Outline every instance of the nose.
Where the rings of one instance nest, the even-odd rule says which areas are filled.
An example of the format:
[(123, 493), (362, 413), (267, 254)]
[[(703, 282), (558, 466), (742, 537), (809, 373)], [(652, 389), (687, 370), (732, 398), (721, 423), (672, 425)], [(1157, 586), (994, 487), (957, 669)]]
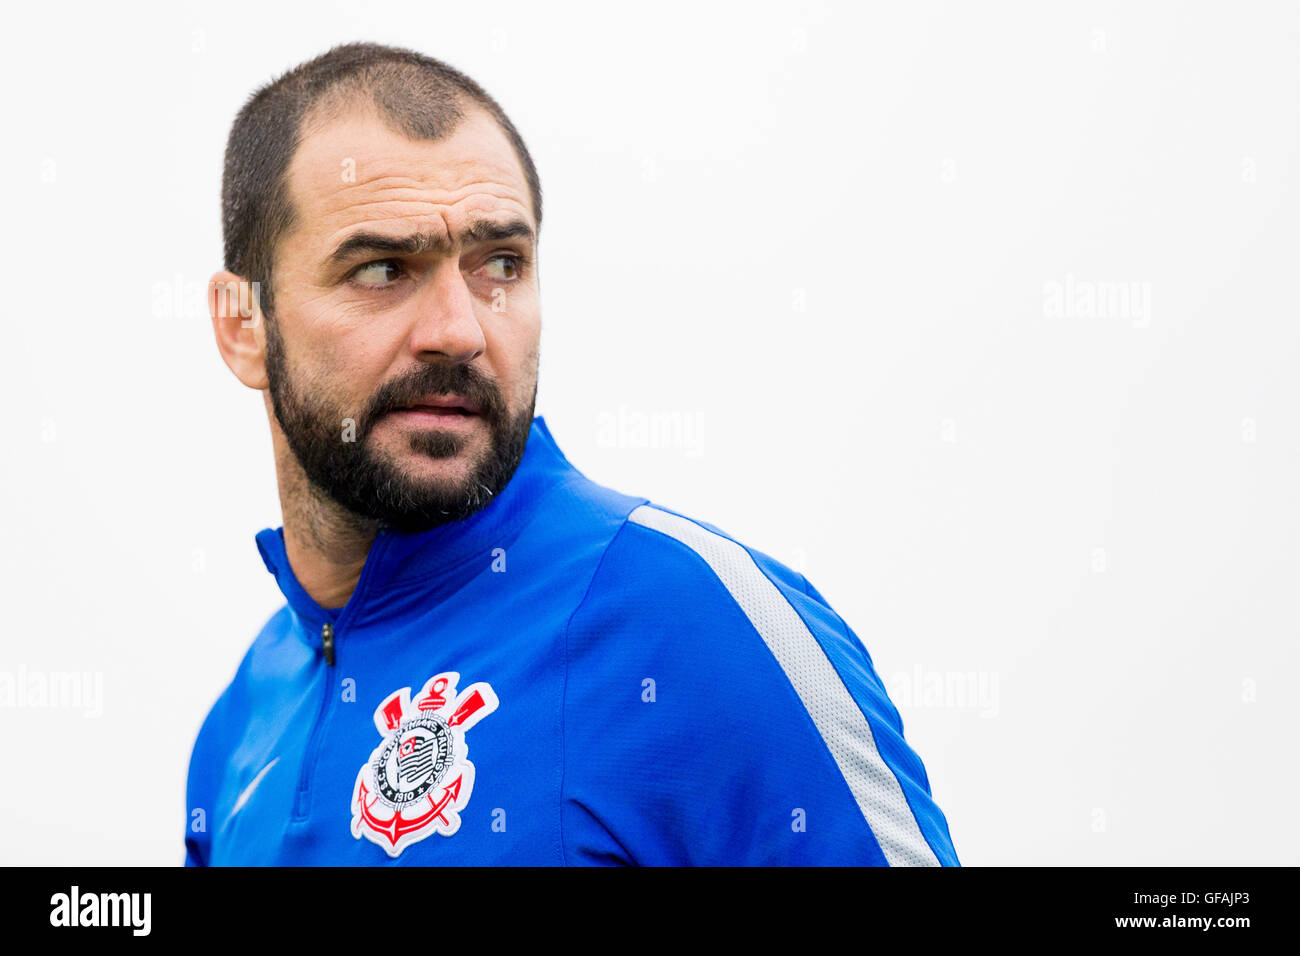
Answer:
[(409, 347), (414, 357), (421, 361), (439, 360), (460, 363), (471, 362), (484, 352), (487, 345), (475, 313), (475, 302), (456, 261), (450, 260), (439, 264), (425, 289), (420, 290), (416, 303), (417, 313), (410, 335)]

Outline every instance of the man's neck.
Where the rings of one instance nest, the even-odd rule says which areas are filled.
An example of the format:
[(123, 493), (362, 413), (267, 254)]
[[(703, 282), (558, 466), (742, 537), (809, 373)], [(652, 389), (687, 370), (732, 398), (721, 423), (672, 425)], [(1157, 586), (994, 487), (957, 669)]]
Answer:
[(325, 497), (309, 484), (295, 457), (286, 448), (277, 450), (277, 475), (283, 518), (286, 553), (293, 572), (299, 584), (323, 609), (339, 608), (346, 604), (356, 587), (372, 543), (378, 532), (378, 523), (359, 518)]

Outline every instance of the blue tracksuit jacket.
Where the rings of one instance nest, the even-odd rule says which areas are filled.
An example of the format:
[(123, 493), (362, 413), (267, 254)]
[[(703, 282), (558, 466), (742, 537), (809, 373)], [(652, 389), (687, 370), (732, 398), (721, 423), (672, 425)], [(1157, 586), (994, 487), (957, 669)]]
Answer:
[(904, 739), (902, 723), (858, 638), (804, 577), (709, 524), (591, 482), (565, 459), (541, 417), (535, 417), (520, 467), (496, 500), (471, 518), (419, 534), (379, 533), (348, 605), (332, 612), (320, 608), (294, 579), (280, 529), (259, 532), (256, 543), (288, 603), (266, 623), (200, 729), (188, 770), (186, 865), (757, 864), (959, 865), (944, 815), (932, 799), (923, 763)]

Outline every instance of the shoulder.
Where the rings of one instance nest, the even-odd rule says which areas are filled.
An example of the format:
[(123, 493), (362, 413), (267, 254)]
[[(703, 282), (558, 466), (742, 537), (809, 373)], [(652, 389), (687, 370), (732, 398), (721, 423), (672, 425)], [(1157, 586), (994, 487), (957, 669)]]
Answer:
[[(833, 681), (843, 689), (825, 647), (845, 643), (845, 636), (830, 623), (835, 613), (822, 606), (820, 615), (801, 585), (801, 575), (769, 557), (745, 546), (714, 525), (649, 502), (633, 509), (605, 550), (584, 597), (569, 620), (566, 637), (570, 705), (586, 707), (615, 688), (632, 688), (657, 702), (656, 714), (680, 721), (679, 727), (725, 744), (737, 732), (751, 733), (760, 715), (780, 712), (802, 723), (808, 707), (804, 696)], [(831, 652), (842, 658), (844, 647)], [(707, 727), (698, 723), (708, 713)]]
[[(901, 722), (860, 640), (801, 574), (706, 522), (650, 503), (634, 508), (606, 551), (584, 600), (571, 619), (566, 636), (567, 682), (565, 720), (568, 795), (586, 807), (599, 806), (604, 819), (623, 822), (622, 834), (642, 833), (645, 815), (680, 822), (692, 806), (708, 808), (709, 825), (679, 836), (680, 845), (666, 849), (662, 826), (649, 846), (641, 841), (639, 859), (934, 863), (946, 837), (931, 825), (934, 817), (923, 765), (903, 740)], [(790, 836), (791, 813), (819, 820), (810, 836)], [(737, 833), (762, 834), (763, 844), (743, 853), (732, 844)]]
[(707, 622), (728, 626), (769, 641), (797, 631), (836, 629), (842, 623), (799, 573), (766, 554), (748, 546), (715, 525), (647, 500), (630, 509), (606, 548), (574, 620), (578, 621), (633, 615), (640, 629), (664, 627), (672, 634), (682, 634), (686, 624)]
[(766, 554), (745, 544), (709, 522), (649, 502), (631, 511), (628, 517), (629, 537), (635, 539), (647, 555), (656, 555), (670, 567), (685, 575), (721, 585), (746, 612), (754, 607), (753, 600), (771, 598), (773, 589), (784, 595), (807, 595), (806, 582), (800, 574)]
[(631, 680), (638, 674), (657, 695), (670, 688), (693, 697), (694, 715), (709, 711), (719, 729), (749, 726), (777, 712), (809, 729), (824, 717), (830, 722), (860, 722), (863, 708), (893, 725), (898, 719), (862, 643), (796, 570), (741, 542), (713, 524), (649, 502), (632, 510), (607, 549), (580, 605), (570, 619), (566, 639), (572, 689), (600, 694), (605, 680)]

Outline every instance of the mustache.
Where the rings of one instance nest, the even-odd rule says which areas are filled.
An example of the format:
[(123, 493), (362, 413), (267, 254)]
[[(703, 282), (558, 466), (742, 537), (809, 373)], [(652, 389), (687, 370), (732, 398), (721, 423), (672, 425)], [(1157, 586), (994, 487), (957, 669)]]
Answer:
[(504, 400), (497, 385), (476, 369), (467, 365), (424, 364), (407, 374), (386, 383), (379, 388), (368, 403), (364, 415), (366, 430), (383, 415), (415, 403), (423, 398), (449, 393), (455, 393), (476, 404), (481, 410), (483, 417), (493, 424), (503, 421), (506, 411)]

